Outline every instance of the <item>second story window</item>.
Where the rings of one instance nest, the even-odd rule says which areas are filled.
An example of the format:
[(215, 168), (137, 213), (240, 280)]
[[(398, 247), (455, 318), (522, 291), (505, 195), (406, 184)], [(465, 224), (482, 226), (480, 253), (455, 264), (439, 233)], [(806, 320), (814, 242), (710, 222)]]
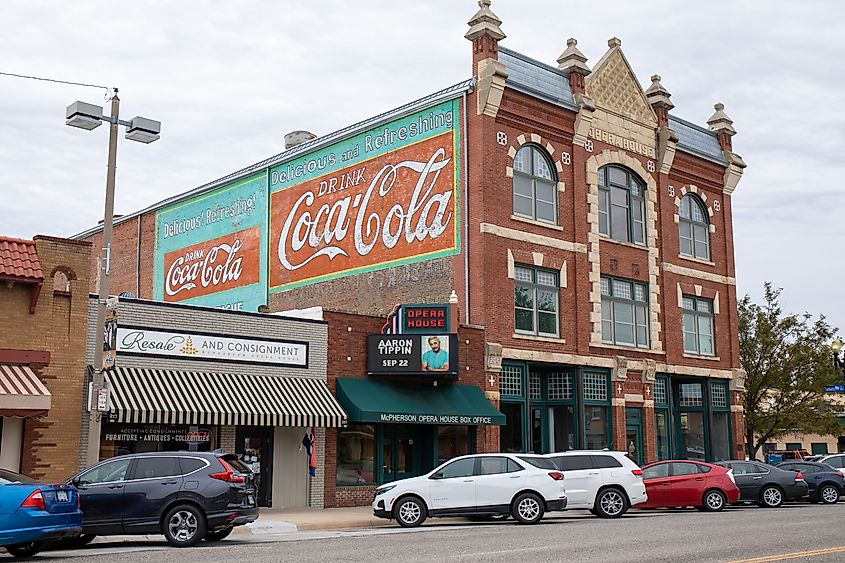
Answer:
[(528, 144), (519, 149), (514, 158), (513, 175), (513, 214), (551, 224), (557, 224), (557, 205), (556, 180), (550, 160), (545, 152), (538, 147)]
[(691, 194), (686, 194), (681, 200), (679, 215), (680, 254), (684, 256), (689, 256), (703, 260), (710, 260), (708, 214), (703, 204), (699, 198)]
[(710, 356), (715, 355), (714, 344), (714, 309), (712, 300), (684, 295), (683, 300), (683, 330), (684, 352), (689, 353)]
[(642, 181), (632, 172), (620, 166), (609, 165), (600, 169), (598, 174), (599, 188), (599, 232), (615, 240), (645, 245), (645, 187)]
[(607, 277), (601, 277), (602, 311), (602, 338), (604, 342), (612, 344), (645, 348), (649, 348), (648, 309), (647, 284)]
[(514, 296), (515, 316), (515, 331), (519, 333), (558, 337), (558, 312), (559, 292), (558, 273), (526, 266), (516, 266), (515, 271)]

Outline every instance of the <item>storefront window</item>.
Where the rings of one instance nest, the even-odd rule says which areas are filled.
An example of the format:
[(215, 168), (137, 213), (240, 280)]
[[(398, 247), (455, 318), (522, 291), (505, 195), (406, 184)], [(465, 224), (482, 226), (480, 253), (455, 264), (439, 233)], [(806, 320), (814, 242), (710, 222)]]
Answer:
[(683, 458), (693, 460), (705, 461), (706, 452), (705, 447), (705, 414), (702, 412), (681, 412), (680, 417), (681, 445), (683, 449), (681, 453)]
[(505, 453), (512, 452), (524, 452), (523, 433), (523, 404), (519, 403), (501, 403), (500, 410), (506, 417), (506, 424), (500, 428), (500, 451)]
[(585, 406), (585, 423), (586, 449), (601, 449), (609, 447), (608, 438), (608, 408), (597, 406)]
[(655, 428), (656, 448), (657, 460), (663, 460), (670, 459), (670, 445), (669, 422), (669, 415), (667, 410), (660, 410), (655, 411)]
[(359, 424), (351, 424), (346, 428), (338, 429), (337, 464), (337, 471), (336, 480), (338, 484), (371, 484), (376, 482), (375, 473), (375, 425)]
[(120, 455), (133, 453), (172, 451), (212, 451), (218, 447), (218, 428), (205, 426), (173, 425), (104, 423), (102, 427), (100, 447), (100, 459), (105, 459)]
[(569, 450), (575, 448), (574, 407), (566, 405), (548, 406), (549, 424), (549, 440), (552, 452), (560, 452)]
[(712, 457), (714, 461), (719, 461), (731, 459), (730, 452), (730, 436), (729, 413), (717, 412), (713, 414), (712, 443)]
[(438, 428), (438, 465), (446, 461), (455, 457), (470, 454), (470, 432), (468, 426), (444, 426)]

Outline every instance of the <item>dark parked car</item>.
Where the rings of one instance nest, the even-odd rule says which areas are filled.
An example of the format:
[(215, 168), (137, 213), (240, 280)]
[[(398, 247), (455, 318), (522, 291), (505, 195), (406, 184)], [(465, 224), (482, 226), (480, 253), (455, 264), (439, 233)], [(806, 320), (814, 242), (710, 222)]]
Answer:
[(809, 501), (814, 502), (821, 502), (827, 504), (836, 504), (845, 489), (845, 475), (840, 471), (824, 463), (801, 461), (790, 461), (778, 464), (777, 467), (786, 470), (800, 472), (809, 487)]
[(731, 460), (717, 462), (716, 465), (732, 468), (734, 478), (741, 494), (741, 500), (757, 502), (760, 507), (778, 508), (784, 501), (801, 499), (808, 496), (809, 489), (800, 472), (788, 471), (756, 461)]
[(249, 469), (233, 455), (196, 452), (157, 452), (125, 455), (105, 460), (68, 480), (79, 490), (83, 515), (83, 535), (78, 543), (87, 543), (97, 535), (162, 533), (170, 544), (179, 547), (194, 546), (202, 540), (217, 541), (229, 535), (234, 527), (255, 521), (258, 517), (253, 476)]

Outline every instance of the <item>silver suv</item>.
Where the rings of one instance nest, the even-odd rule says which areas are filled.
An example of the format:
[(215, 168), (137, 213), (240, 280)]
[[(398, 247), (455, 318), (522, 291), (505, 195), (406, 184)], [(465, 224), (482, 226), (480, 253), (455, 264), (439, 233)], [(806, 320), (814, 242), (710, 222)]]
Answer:
[(567, 498), (567, 509), (587, 509), (595, 515), (604, 518), (619, 518), (632, 506), (646, 501), (647, 497), (640, 467), (623, 452), (600, 450), (573, 450), (565, 452), (546, 454), (564, 474)]

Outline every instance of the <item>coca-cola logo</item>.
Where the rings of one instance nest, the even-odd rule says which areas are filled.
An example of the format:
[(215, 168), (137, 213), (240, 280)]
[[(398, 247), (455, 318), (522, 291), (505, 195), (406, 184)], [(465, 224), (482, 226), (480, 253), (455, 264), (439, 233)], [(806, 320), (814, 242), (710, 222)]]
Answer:
[[(455, 247), (455, 166), (452, 153), (452, 134), (448, 133), (358, 165), (327, 179), (322, 178), (274, 193), (271, 197), (271, 236), (274, 241), (277, 261), (271, 268), (271, 285), (275, 287), (300, 280)], [(328, 186), (340, 186), (333, 191), (324, 189)]]
[(164, 288), (165, 300), (176, 301), (199, 295), (203, 295), (249, 284), (258, 281), (258, 247), (260, 234), (257, 227), (204, 243), (169, 253), (165, 257), (166, 270)]

